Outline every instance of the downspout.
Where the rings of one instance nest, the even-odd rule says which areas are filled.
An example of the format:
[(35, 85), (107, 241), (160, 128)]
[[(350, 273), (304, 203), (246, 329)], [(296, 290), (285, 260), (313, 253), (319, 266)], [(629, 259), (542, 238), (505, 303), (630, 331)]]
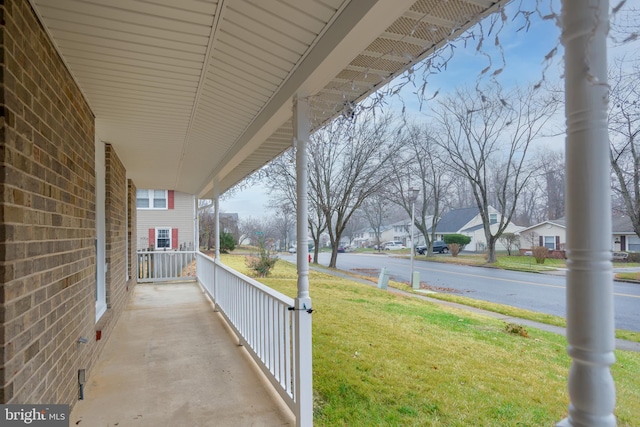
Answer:
[(590, 426), (606, 427), (617, 425), (613, 412), (615, 405), (615, 385), (609, 368), (614, 362), (615, 334), (614, 323), (612, 257), (610, 243), (612, 233), (611, 216), (609, 147), (607, 116), (609, 88), (607, 84), (607, 59), (606, 40), (609, 27), (609, 0), (562, 0), (562, 42), (565, 48), (565, 85), (567, 133), (566, 142), (566, 202), (567, 224), (567, 329), (568, 353), (572, 359), (568, 381), (568, 388), (570, 400), (568, 417), (557, 426), (585, 427)]

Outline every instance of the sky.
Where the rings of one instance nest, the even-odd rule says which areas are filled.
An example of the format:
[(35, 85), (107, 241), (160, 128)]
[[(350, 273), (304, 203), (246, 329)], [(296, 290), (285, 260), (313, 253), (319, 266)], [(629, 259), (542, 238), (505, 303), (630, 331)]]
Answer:
[[(562, 74), (562, 47), (559, 42), (560, 30), (552, 19), (542, 21), (539, 17), (532, 18), (530, 28), (517, 31), (524, 23), (520, 16), (513, 19), (515, 12), (512, 7), (519, 5), (517, 1), (507, 7), (508, 22), (498, 35), (504, 53), (506, 65), (499, 76), (500, 82), (507, 87), (516, 83), (520, 84), (537, 83), (541, 80), (544, 72), (546, 81), (558, 81)], [(477, 52), (478, 38), (465, 43), (457, 43), (453, 57), (447, 64), (446, 71), (430, 76), (428, 80), (427, 91), (428, 96), (432, 96), (436, 91), (441, 94), (453, 90), (456, 86), (465, 84), (474, 85), (482, 70), (489, 64), (487, 58)], [(258, 218), (274, 214), (267, 209), (268, 197), (266, 188), (261, 185), (257, 185), (226, 198), (222, 198), (220, 202), (221, 212), (238, 213), (240, 219), (251, 217)], [(407, 112), (415, 117), (419, 118), (424, 115), (425, 107), (421, 111), (417, 96), (411, 93), (416, 90), (408, 87), (403, 90), (402, 98)], [(491, 56), (493, 67), (489, 74), (494, 70), (501, 67), (502, 60), (499, 51), (495, 49), (495, 32), (483, 39), (483, 50)], [(555, 149), (563, 149), (564, 137), (555, 138), (537, 143)], [(625, 52), (638, 47), (637, 43), (609, 50), (609, 58), (619, 56)], [(402, 110), (402, 102), (392, 101), (389, 108)], [(639, 7), (640, 0), (627, 1), (627, 7)], [(560, 14), (559, 1), (553, 0), (554, 13)], [(558, 51), (546, 62), (545, 57), (556, 47)], [(557, 123), (563, 123), (564, 117), (561, 110)], [(550, 9), (542, 10), (542, 15), (549, 15)]]

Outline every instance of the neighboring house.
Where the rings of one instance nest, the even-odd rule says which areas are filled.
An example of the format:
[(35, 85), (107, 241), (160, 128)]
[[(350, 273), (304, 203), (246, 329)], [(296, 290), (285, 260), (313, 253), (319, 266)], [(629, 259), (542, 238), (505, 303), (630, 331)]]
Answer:
[[(524, 229), (520, 231), (522, 248), (530, 248), (534, 245), (544, 246), (552, 250), (564, 250), (566, 245), (566, 222), (565, 218), (554, 220), (549, 220)], [(636, 234), (629, 218), (625, 217), (612, 217), (612, 230), (611, 251), (625, 251), (636, 252), (640, 251), (640, 239)]]
[(566, 221), (564, 217), (559, 219), (548, 220), (532, 226), (525, 228), (520, 231), (520, 237), (521, 248), (525, 248), (530, 249), (534, 246), (542, 246), (546, 247), (550, 250), (565, 250), (566, 240)]
[(172, 190), (160, 190), (138, 189), (136, 202), (137, 212), (137, 220), (138, 250), (151, 249), (160, 250), (181, 249), (193, 250), (195, 238), (195, 196)]
[(614, 217), (612, 220), (612, 251), (619, 251), (640, 252), (640, 238), (636, 235), (629, 217), (623, 216), (625, 217)]
[[(471, 238), (470, 244), (466, 245), (465, 250), (470, 251), (482, 252), (486, 250), (486, 239), (484, 233), (483, 222), (477, 207), (455, 209), (448, 212), (440, 219), (436, 228), (436, 240), (442, 240), (444, 235), (449, 234), (462, 234)], [(500, 213), (495, 209), (489, 206), (490, 227), (492, 232), (495, 233), (500, 222)], [(503, 232), (518, 233), (523, 227), (510, 223)], [(506, 250), (506, 248), (499, 240), (496, 244), (496, 251)]]

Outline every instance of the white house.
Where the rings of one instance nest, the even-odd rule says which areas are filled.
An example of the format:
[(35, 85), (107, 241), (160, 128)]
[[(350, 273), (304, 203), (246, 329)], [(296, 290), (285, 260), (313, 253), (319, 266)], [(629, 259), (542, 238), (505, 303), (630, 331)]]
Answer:
[[(477, 207), (470, 207), (468, 208), (454, 209), (445, 214), (440, 220), (436, 228), (436, 238), (440, 240), (447, 234), (462, 234), (471, 238), (470, 242), (464, 249), (470, 251), (482, 252), (486, 250), (486, 238), (484, 234), (483, 222), (479, 211)], [(492, 232), (495, 233), (500, 223), (501, 215), (496, 209), (489, 207), (490, 227)], [(517, 233), (523, 228), (509, 222), (504, 232), (509, 233)], [(499, 240), (496, 244), (496, 250), (506, 250), (506, 248)]]
[(532, 226), (522, 229), (519, 233), (521, 237), (520, 240), (522, 248), (530, 248), (534, 246), (544, 246), (551, 250), (564, 250), (566, 243), (566, 221), (565, 217), (560, 219), (552, 220), (548, 220)]

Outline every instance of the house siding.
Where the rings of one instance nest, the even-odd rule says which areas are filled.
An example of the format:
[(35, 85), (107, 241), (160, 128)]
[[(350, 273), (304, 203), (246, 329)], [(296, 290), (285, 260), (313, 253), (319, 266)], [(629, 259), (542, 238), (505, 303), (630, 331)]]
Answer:
[[(141, 250), (149, 248), (149, 243), (151, 236), (150, 229), (154, 230), (154, 237), (156, 228), (165, 228), (178, 229), (178, 238), (177, 247), (183, 246), (194, 247), (194, 214), (195, 200), (194, 196), (189, 194), (175, 191), (173, 198), (174, 208), (161, 210), (147, 209), (137, 209), (137, 233), (138, 239), (137, 246), (137, 250)], [(176, 243), (172, 240), (172, 244), (175, 248)], [(155, 246), (155, 242), (151, 243)]]
[(540, 237), (544, 238), (546, 236), (553, 236), (557, 246), (555, 249), (563, 249), (566, 244), (566, 228), (550, 223), (543, 223), (527, 229), (521, 232), (521, 248), (531, 249), (532, 247), (540, 244)]
[[(96, 170), (94, 117), (81, 92), (56, 52), (27, 0), (5, 0), (0, 5), (0, 38), (1, 84), (0, 181), (0, 343), (0, 403), (73, 404), (78, 396), (78, 369), (88, 369), (88, 375), (106, 340), (96, 341), (95, 301), (96, 279)], [(101, 321), (107, 335), (115, 322), (122, 303), (122, 297)], [(123, 250), (118, 241), (125, 236), (118, 235), (110, 240), (111, 249), (110, 258), (118, 273), (119, 265), (117, 251)], [(123, 208), (113, 194), (109, 215)], [(121, 181), (122, 166), (110, 172)], [(77, 345), (80, 336), (90, 339), (87, 344)], [(119, 287), (114, 276), (111, 286)], [(123, 221), (120, 211), (115, 221)]]

